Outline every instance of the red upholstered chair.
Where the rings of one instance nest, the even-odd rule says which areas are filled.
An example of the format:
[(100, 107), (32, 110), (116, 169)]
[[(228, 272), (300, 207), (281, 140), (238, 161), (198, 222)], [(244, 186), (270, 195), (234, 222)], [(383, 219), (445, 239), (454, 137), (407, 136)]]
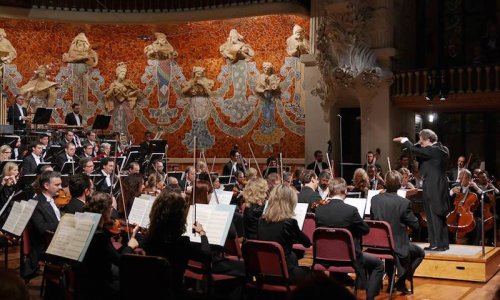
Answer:
[(234, 239), (226, 239), (226, 241), (224, 247), (224, 254), (226, 258), (233, 260), (241, 260), (242, 258), (242, 253), (240, 241), (240, 238), (236, 236)]
[(278, 242), (269, 241), (247, 240), (243, 245), (242, 249), (246, 272), (247, 281), (246, 288), (256, 290), (263, 293), (267, 292), (282, 293), (288, 293), (295, 288), (289, 281), (288, 267), (282, 246)]
[[(389, 223), (385, 221), (365, 220), (370, 228), (369, 233), (362, 238), (362, 245), (364, 252), (372, 255), (380, 259), (389, 260), (393, 262), (393, 266), (392, 275), (389, 279), (389, 299), (392, 299), (392, 293), (394, 285), (394, 281), (396, 272), (396, 255), (394, 249), (394, 241), (391, 227)], [(410, 277), (411, 286), (411, 290), (413, 290), (413, 277)]]
[[(313, 234), (316, 228), (315, 214), (313, 213), (307, 213), (305, 217), (304, 223), (302, 229), (302, 230), (306, 236), (308, 236), (311, 242), (313, 238)], [(302, 244), (294, 244), (292, 249), (305, 251), (306, 250), (310, 250), (312, 246), (308, 248), (304, 247)]]
[[(313, 259), (312, 270), (317, 271), (328, 271), (331, 273), (356, 273), (355, 267), (356, 257), (354, 242), (352, 235), (349, 230), (342, 228), (335, 228), (319, 227), (314, 231), (313, 238)], [(354, 283), (354, 293), (356, 297), (357, 287)]]
[(173, 299), (172, 290), (172, 272), (170, 263), (164, 257), (138, 255), (132, 254), (125, 254), (120, 257), (120, 299), (128, 300), (147, 299), (159, 299), (160, 295), (162, 299)]
[(212, 295), (215, 290), (215, 285), (217, 282), (234, 280), (235, 281), (241, 280), (236, 276), (220, 274), (216, 274), (212, 273), (212, 268), (211, 263), (206, 262), (202, 262), (194, 260), (189, 260), (188, 265), (184, 274), (184, 277), (190, 279), (198, 281), (205, 283), (207, 288), (205, 291), (206, 295)]
[(8, 269), (8, 252), (9, 242), (7, 237), (5, 236), (0, 236), (0, 246), (3, 248), (4, 252), (4, 268), (7, 269)]

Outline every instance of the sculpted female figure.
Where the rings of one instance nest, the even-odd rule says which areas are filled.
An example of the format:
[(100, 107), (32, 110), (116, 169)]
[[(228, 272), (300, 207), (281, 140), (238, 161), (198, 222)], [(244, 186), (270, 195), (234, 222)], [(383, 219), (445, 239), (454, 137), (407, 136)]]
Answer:
[(305, 38), (304, 29), (300, 26), (296, 24), (293, 28), (293, 33), (287, 40), (287, 51), (288, 55), (295, 57), (299, 57), (303, 54), (308, 54), (310, 51), (310, 45), (309, 40)]
[(35, 75), (24, 85), (20, 89), (20, 93), (26, 97), (29, 101), (31, 107), (36, 108), (44, 106), (51, 108), (55, 106), (56, 97), (57, 95), (56, 88), (58, 87), (58, 83), (47, 80), (47, 70), (46, 66), (42, 65), (35, 71)]
[(272, 133), (276, 126), (274, 118), (275, 112), (275, 98), (279, 99), (280, 89), (279, 84), (281, 79), (274, 73), (273, 66), (270, 62), (263, 62), (263, 73), (259, 75), (257, 80), (255, 89), (257, 94), (259, 95), (263, 102), (263, 123), (260, 130), (264, 133)]
[(159, 60), (164, 60), (177, 57), (177, 53), (174, 49), (172, 45), (167, 41), (165, 34), (161, 33), (155, 33), (157, 40), (152, 43), (144, 48), (144, 52), (148, 59)]
[(95, 67), (98, 62), (98, 56), (96, 52), (92, 50), (88, 40), (83, 32), (77, 35), (73, 40), (70, 46), (68, 53), (64, 53), (62, 57), (63, 62), (72, 63), (85, 63), (91, 67)]
[(182, 91), (183, 95), (191, 99), (191, 108), (192, 116), (194, 120), (207, 120), (210, 113), (209, 100), (208, 98), (214, 85), (214, 81), (209, 79), (205, 77), (205, 68), (197, 66), (193, 68), (193, 77), (182, 85)]
[(115, 70), (116, 76), (115, 81), (111, 83), (109, 87), (105, 92), (105, 107), (107, 112), (113, 111), (114, 125), (114, 131), (126, 133), (128, 136), (128, 130), (127, 128), (128, 124), (134, 120), (134, 115), (133, 111), (140, 92), (137, 86), (128, 79), (126, 79), (127, 69), (127, 65), (123, 62), (119, 62)]
[(16, 50), (14, 48), (8, 39), (6, 39), (6, 33), (4, 29), (0, 28), (0, 78), (2, 77), (3, 67), (4, 64), (8, 64), (10, 63), (16, 58), (17, 54)]
[(254, 55), (254, 51), (250, 45), (246, 43), (243, 36), (238, 33), (236, 29), (231, 29), (229, 35), (226, 42), (220, 46), (220, 52), (222, 56), (228, 59), (233, 63), (234, 63), (242, 59), (248, 60), (252, 59)]

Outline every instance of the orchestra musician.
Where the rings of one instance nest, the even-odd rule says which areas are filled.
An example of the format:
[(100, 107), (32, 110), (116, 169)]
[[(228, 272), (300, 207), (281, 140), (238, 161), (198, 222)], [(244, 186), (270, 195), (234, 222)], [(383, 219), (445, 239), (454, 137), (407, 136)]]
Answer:
[[(12, 162), (6, 163), (2, 172), (2, 177), (0, 183), (0, 210), (5, 205), (8, 199), (15, 191), (15, 187), (18, 179), (19, 173), (18, 165)], [(13, 204), (13, 201), (11, 201), (6, 208), (2, 215), (0, 215), (0, 228), (2, 227), (7, 219)]]
[(141, 174), (131, 174), (121, 179), (123, 180), (121, 183), (123, 192), (117, 198), (117, 209), (120, 216), (125, 216), (125, 213), (128, 217), (134, 201), (136, 197), (138, 197), (142, 194), (145, 187), (143, 175)]
[(93, 159), (94, 155), (94, 146), (87, 141), (85, 141), (82, 146), (82, 150), (81, 157), (84, 158), (88, 158)]
[(406, 148), (420, 159), (420, 171), (424, 179), (423, 184), (423, 195), (424, 207), (427, 219), (430, 246), (424, 248), (424, 250), (435, 251), (445, 251), (449, 249), (449, 245), (448, 230), (446, 220), (446, 216), (450, 210), (448, 190), (448, 180), (446, 176), (446, 169), (449, 159), (449, 151), (447, 147), (438, 142), (438, 138), (434, 131), (428, 129), (424, 129), (419, 132), (419, 141), (417, 145), (413, 145), (406, 137), (397, 137), (392, 140), (403, 144)]
[(69, 125), (70, 126), (82, 126), (83, 122), (83, 119), (80, 113), (80, 104), (76, 103), (73, 103), (71, 106), (73, 112), (68, 113), (65, 117), (65, 124)]
[(357, 168), (353, 174), (352, 185), (348, 186), (349, 191), (355, 193), (361, 193), (361, 198), (365, 198), (367, 196), (369, 188), (370, 188), (370, 183), (368, 175), (364, 168)]
[(42, 145), (43, 150), (42, 152), (42, 156), (45, 160), (45, 158), (47, 152), (50, 148), (50, 135), (46, 133), (43, 133), (39, 135), (39, 141)]
[(65, 146), (64, 152), (57, 156), (55, 162), (57, 167), (60, 172), (66, 162), (76, 162), (75, 151), (76, 153), (76, 146), (72, 143), (67, 143)]
[(111, 181), (113, 176), (113, 181), (115, 181), (116, 176), (112, 175), (114, 171), (115, 167), (113, 158), (108, 157), (101, 159), (101, 174), (104, 176), (104, 180), (100, 181), (102, 182), (96, 186), (96, 190), (102, 192), (106, 193), (110, 193), (111, 191), (112, 181)]
[(33, 143), (31, 146), (31, 153), (26, 156), (23, 161), (22, 166), (22, 173), (25, 175), (31, 174), (35, 174), (35, 172), (37, 167), (43, 160), (42, 156), (43, 146), (41, 143), (37, 142), (38, 143)]
[[(413, 294), (413, 291), (407, 289), (404, 281), (410, 280), (414, 272), (423, 260), (425, 253), (419, 246), (410, 243), (407, 231), (407, 225), (417, 231), (419, 227), (419, 222), (417, 218), (413, 213), (410, 200), (397, 195), (397, 190), (401, 187), (402, 181), (402, 175), (397, 171), (393, 170), (386, 173), (386, 191), (377, 195), (372, 198), (371, 207), (371, 218), (374, 220), (380, 220), (388, 222), (391, 226), (395, 244), (395, 252), (397, 256), (397, 260), (396, 264), (399, 276), (398, 281), (394, 284), (394, 289), (405, 294)], [(392, 266), (386, 261), (386, 270), (393, 270)], [(387, 274), (391, 276), (394, 274)]]
[(379, 172), (376, 171), (376, 166), (374, 165), (368, 165), (367, 168), (367, 174), (369, 179), (370, 185), (370, 189), (373, 190), (377, 190), (384, 189), (385, 182), (384, 181)]
[(163, 181), (164, 177), (157, 173), (151, 173), (148, 177), (146, 184), (146, 185), (143, 192), (150, 195), (157, 196), (158, 196), (161, 191), (165, 188), (165, 182)]
[(239, 151), (233, 148), (230, 152), (230, 161), (224, 165), (223, 170), (223, 175), (226, 176), (233, 175), (237, 172), (235, 171), (240, 171), (244, 172), (244, 168), (239, 161), (240, 161), (240, 156), (241, 158)]
[(265, 204), (268, 194), (268, 189), (267, 180), (260, 178), (250, 181), (245, 189), (242, 193), (245, 205), (245, 209), (243, 215), (244, 229), (245, 237), (248, 239), (256, 239), (257, 237), (258, 224), (259, 220), (262, 215), (264, 210)]
[(314, 170), (317, 176), (324, 170), (327, 170), (329, 167), (327, 163), (325, 162), (323, 162), (323, 155), (322, 151), (318, 150), (317, 149), (314, 153), (314, 155), (315, 161), (307, 165), (306, 169), (310, 170)]
[(0, 147), (0, 162), (6, 160), (10, 160), (12, 153), (12, 149), (9, 145), (5, 144), (1, 146)]
[(26, 127), (26, 123), (28, 119), (28, 115), (27, 110), (23, 105), (24, 105), (24, 101), (25, 99), (23, 95), (19, 94), (15, 96), (15, 100), (16, 100), (14, 104), (8, 108), (7, 116), (7, 120), (9, 124), (14, 126), (14, 130), (24, 130)]
[(153, 138), (153, 133), (149, 131), (146, 131), (144, 135), (145, 136), (144, 140), (140, 145), (140, 152), (142, 156), (145, 156), (150, 153), (149, 152), (150, 145)]
[(69, 130), (67, 130), (64, 135), (63, 139), (59, 142), (59, 144), (61, 147), (65, 147), (68, 143), (71, 143), (75, 145), (76, 146), (78, 146), (75, 139), (75, 135), (73, 131)]
[(193, 166), (188, 166), (185, 171), (183, 177), (184, 178), (179, 181), (179, 185), (182, 191), (190, 191), (196, 176), (195, 169)]
[(303, 170), (301, 177), (301, 182), (303, 183), (303, 187), (298, 195), (298, 203), (308, 203), (308, 211), (312, 211), (312, 204), (318, 202), (322, 199), (318, 192), (317, 193), (317, 189), (319, 182), (317, 176), (313, 170)]
[(375, 156), (375, 152), (374, 154), (373, 151), (368, 151), (366, 154), (366, 162), (363, 166), (363, 169), (368, 172), (368, 166), (374, 166), (377, 168), (377, 172), (380, 173), (382, 173), (382, 168), (377, 162), (377, 160)]
[(99, 151), (99, 144), (97, 140), (97, 134), (93, 131), (90, 130), (86, 132), (86, 141), (92, 145), (93, 147), (93, 151), (92, 156), (95, 157)]
[(101, 143), (100, 148), (100, 152), (92, 159), (95, 161), (101, 160), (110, 156), (111, 148), (111, 144), (107, 143)]
[(324, 170), (319, 174), (318, 178), (319, 182), (317, 189), (317, 191), (323, 200), (327, 198), (329, 194), (328, 185), (329, 181), (332, 179), (332, 175), (329, 170)]
[(77, 212), (83, 212), (84, 205), (89, 201), (94, 190), (93, 182), (90, 178), (90, 176), (85, 173), (80, 173), (71, 176), (69, 180), (69, 190), (72, 197), (68, 204), (64, 208), (64, 213), (74, 214)]
[(81, 171), (89, 176), (94, 173), (94, 163), (92, 159), (88, 157), (83, 157), (83, 158), (79, 160), (78, 164), (80, 168)]
[(460, 155), (457, 160), (457, 167), (448, 170), (448, 178), (450, 182), (459, 182), (459, 175), (461, 171), (465, 169), (466, 157), (462, 155)]
[(128, 175), (131, 174), (140, 173), (140, 166), (138, 162), (132, 161), (134, 162), (130, 162), (128, 168), (127, 173), (128, 171)]

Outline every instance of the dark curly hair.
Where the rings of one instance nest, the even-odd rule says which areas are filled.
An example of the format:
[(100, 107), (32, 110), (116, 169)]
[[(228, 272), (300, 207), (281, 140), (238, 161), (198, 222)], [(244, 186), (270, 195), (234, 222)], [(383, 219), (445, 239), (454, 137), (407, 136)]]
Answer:
[(113, 224), (111, 217), (111, 213), (112, 199), (110, 195), (106, 193), (100, 192), (95, 192), (92, 196), (91, 200), (84, 206), (83, 211), (86, 212), (98, 213), (101, 214), (101, 223), (104, 229), (109, 229)]
[[(125, 203), (127, 210), (127, 215), (130, 211), (135, 197), (139, 197), (142, 193), (142, 189), (144, 184), (144, 179), (142, 174), (135, 173), (124, 177), (121, 183), (123, 186), (123, 195)], [(123, 213), (124, 211), (123, 204), (121, 200), (117, 200), (118, 208), (118, 212)]]
[(180, 194), (172, 191), (163, 190), (156, 199), (152, 207), (150, 214), (150, 224), (148, 230), (148, 240), (155, 241), (162, 241), (174, 239), (181, 236), (186, 230), (186, 221), (188, 208), (188, 204)]

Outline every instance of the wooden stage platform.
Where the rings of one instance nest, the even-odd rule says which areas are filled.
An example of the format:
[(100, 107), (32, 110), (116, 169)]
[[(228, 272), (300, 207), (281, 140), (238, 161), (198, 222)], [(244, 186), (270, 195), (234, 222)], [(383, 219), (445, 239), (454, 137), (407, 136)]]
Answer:
[[(426, 251), (426, 257), (416, 271), (415, 276), (420, 277), (425, 277), (443, 279), (448, 279), (481, 282), (486, 282), (494, 276), (500, 268), (500, 247), (486, 247), (484, 257), (482, 254), (482, 247), (478, 246), (460, 245), (450, 245), (450, 249), (446, 251), (440, 252)], [(429, 246), (426, 243), (417, 243), (418, 246), (422, 247)]]

